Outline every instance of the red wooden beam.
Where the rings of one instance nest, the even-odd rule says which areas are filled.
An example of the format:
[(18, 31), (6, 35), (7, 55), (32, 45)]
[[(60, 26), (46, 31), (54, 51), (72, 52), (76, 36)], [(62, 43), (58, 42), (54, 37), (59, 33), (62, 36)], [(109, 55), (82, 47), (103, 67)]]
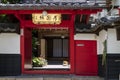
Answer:
[[(78, 10), (46, 10), (48, 13), (58, 13), (62, 14), (60, 13), (65, 14), (74, 14), (72, 13), (79, 14), (85, 14), (98, 13), (96, 12), (103, 10), (101, 9), (80, 9)], [(0, 13), (1, 14), (17, 14), (15, 13), (20, 14), (30, 14), (37, 13), (41, 13), (45, 10), (1, 10)]]
[[(43, 13), (41, 12), (46, 11), (44, 10), (21, 10), (20, 9), (19, 14), (28, 14), (39, 13)], [(56, 13), (69, 14), (73, 13), (73, 10), (46, 10), (49, 14), (50, 13)]]
[[(62, 14), (60, 13), (65, 14), (75, 14), (73, 13), (78, 14), (85, 14), (98, 13), (96, 12), (103, 10), (101, 9), (83, 9), (81, 10), (46, 10), (48, 13), (58, 13)], [(21, 10), (17, 12), (20, 14), (29, 14), (38, 13), (42, 13), (44, 10)]]
[(17, 10), (0, 10), (0, 14), (13, 14), (17, 13)]
[(21, 16), (20, 15), (16, 13), (17, 14), (14, 14), (17, 19), (19, 19), (20, 23), (21, 22), (23, 21)]

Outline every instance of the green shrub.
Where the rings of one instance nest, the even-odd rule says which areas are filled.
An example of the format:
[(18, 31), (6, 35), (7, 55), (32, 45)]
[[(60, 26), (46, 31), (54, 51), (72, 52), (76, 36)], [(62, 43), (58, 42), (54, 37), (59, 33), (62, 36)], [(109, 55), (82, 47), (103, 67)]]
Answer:
[(32, 59), (33, 67), (41, 67), (46, 65), (47, 63), (47, 62), (44, 58), (40, 57), (35, 57)]

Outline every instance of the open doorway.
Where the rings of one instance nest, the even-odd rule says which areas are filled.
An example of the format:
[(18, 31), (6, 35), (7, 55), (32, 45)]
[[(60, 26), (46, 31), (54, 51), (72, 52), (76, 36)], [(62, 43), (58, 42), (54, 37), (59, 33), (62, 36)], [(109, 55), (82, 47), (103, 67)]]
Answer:
[(70, 63), (69, 65), (70, 61), (69, 46), (69, 29), (67, 28), (68, 29), (60, 28), (61, 29), (55, 28), (41, 28), (39, 29), (32, 29), (32, 68), (30, 69), (45, 70), (69, 70), (70, 68)]

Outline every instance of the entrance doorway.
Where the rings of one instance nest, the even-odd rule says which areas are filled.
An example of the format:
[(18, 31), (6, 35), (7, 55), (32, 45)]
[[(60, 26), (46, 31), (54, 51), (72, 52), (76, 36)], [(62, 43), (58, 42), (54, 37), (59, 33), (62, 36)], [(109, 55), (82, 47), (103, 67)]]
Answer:
[[(30, 70), (70, 70), (70, 60), (69, 45), (70, 47), (69, 42), (69, 29), (67, 28), (41, 28), (37, 29), (31, 29), (31, 43), (28, 41), (32, 46), (31, 47), (32, 51), (31, 49), (31, 54), (27, 54), (32, 57), (30, 58), (32, 59), (27, 60), (27, 62), (31, 62), (28, 64), (27, 65), (26, 60), (27, 56), (25, 59), (25, 69)], [(30, 47), (29, 45), (28, 47)], [(31, 66), (28, 66), (29, 65)]]

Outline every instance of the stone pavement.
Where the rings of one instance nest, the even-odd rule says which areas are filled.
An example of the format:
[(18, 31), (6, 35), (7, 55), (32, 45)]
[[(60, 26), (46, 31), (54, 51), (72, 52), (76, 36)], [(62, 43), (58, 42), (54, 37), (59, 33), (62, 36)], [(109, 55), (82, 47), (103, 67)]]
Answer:
[(59, 76), (53, 75), (46, 76), (42, 75), (44, 76), (40, 75), (36, 75), (38, 76), (10, 76), (6, 77), (8, 76), (4, 77), (0, 77), (0, 80), (104, 80), (104, 78), (101, 78), (97, 76), (70, 76), (72, 75), (67, 76), (63, 75)]

